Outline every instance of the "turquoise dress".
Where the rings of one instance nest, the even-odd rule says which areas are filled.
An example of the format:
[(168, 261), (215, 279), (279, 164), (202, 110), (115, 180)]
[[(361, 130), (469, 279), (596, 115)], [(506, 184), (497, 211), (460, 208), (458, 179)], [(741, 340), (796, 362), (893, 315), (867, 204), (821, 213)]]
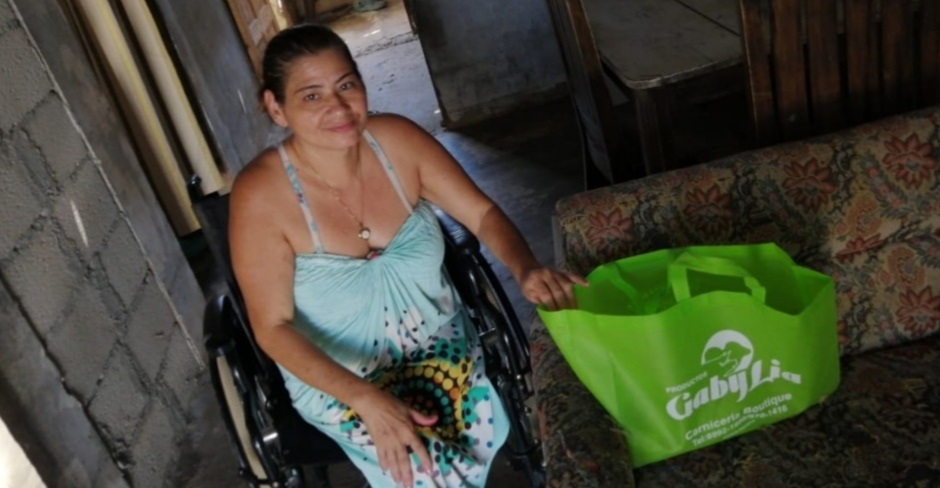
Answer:
[[(495, 390), (485, 374), (481, 346), (469, 318), (443, 267), (444, 243), (440, 227), (429, 203), (421, 201), (412, 209), (391, 166), (374, 138), (367, 131), (364, 136), (378, 157), (390, 181), (410, 215), (382, 253), (369, 259), (324, 253), (313, 215), (291, 161), (282, 146), (277, 148), (308, 223), (316, 252), (295, 256), (294, 303), (294, 327), (339, 364), (389, 392), (422, 413), (439, 415), (436, 426), (417, 429), (434, 463), (434, 471), (422, 474), (413, 469), (416, 487), (483, 487), (494, 456), (508, 434), (508, 420)], [(305, 384), (284, 368), (280, 368), (294, 406), (303, 418), (338, 442), (353, 463), (362, 471), (373, 488), (395, 486), (392, 477), (379, 468), (376, 449), (366, 428), (356, 413), (329, 394)], [(418, 459), (412, 454), (413, 467)]]

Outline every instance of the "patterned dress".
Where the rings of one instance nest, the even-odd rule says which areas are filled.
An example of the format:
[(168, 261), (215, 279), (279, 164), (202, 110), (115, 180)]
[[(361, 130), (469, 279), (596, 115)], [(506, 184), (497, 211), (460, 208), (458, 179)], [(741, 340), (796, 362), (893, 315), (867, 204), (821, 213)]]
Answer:
[[(308, 223), (316, 251), (295, 256), (294, 326), (339, 364), (426, 414), (438, 414), (437, 425), (417, 429), (432, 459), (435, 470), (425, 474), (413, 469), (416, 486), (483, 487), (493, 458), (509, 432), (508, 420), (493, 386), (485, 374), (481, 346), (469, 318), (443, 267), (444, 243), (439, 224), (429, 204), (423, 201), (411, 208), (396, 175), (377, 142), (366, 131), (365, 138), (375, 152), (410, 215), (382, 253), (368, 260), (324, 253), (314, 219), (295, 170), (283, 146), (277, 148)], [(307, 385), (283, 368), (280, 368), (294, 406), (304, 419), (336, 440), (374, 488), (395, 486), (390, 474), (381, 472), (372, 439), (356, 412), (327, 393)], [(417, 464), (417, 456), (412, 454), (412, 465)]]

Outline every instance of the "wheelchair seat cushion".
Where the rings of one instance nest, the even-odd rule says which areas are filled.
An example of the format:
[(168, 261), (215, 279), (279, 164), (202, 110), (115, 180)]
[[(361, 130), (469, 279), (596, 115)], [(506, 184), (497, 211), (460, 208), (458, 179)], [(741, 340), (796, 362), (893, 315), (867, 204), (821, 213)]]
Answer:
[[(418, 430), (434, 462), (434, 471), (414, 474), (426, 486), (484, 486), (490, 463), (508, 435), (508, 419), (497, 394), (485, 373), (481, 347), (473, 325), (443, 267), (444, 243), (441, 228), (429, 203), (422, 201), (416, 206), (379, 257), (368, 259), (318, 252), (295, 256), (294, 291), (294, 327), (335, 361), (426, 414), (435, 413), (440, 418), (434, 427)], [(288, 393), (302, 418), (336, 440), (373, 486), (394, 486), (392, 478), (380, 470), (373, 442), (356, 413), (327, 393), (306, 384), (281, 367)], [(373, 146), (393, 183), (398, 180), (377, 144)], [(302, 206), (307, 202), (298, 184), (294, 189)]]

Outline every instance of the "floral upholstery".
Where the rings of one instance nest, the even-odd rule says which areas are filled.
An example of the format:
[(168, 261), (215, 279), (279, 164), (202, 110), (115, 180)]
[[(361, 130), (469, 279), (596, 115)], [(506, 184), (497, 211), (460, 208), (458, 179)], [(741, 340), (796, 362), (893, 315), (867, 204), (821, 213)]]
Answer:
[[(940, 322), (940, 106), (818, 138), (766, 148), (565, 198), (556, 204), (556, 248), (563, 266), (585, 274), (600, 264), (626, 256), (669, 247), (703, 244), (776, 242), (799, 263), (833, 276), (837, 289), (840, 347), (843, 358), (843, 381), (837, 393), (824, 404), (790, 420), (702, 450), (636, 470), (637, 484), (653, 486), (748, 486), (758, 478), (761, 486), (882, 485), (928, 476), (940, 483), (940, 384), (936, 334)], [(534, 321), (533, 354), (539, 412), (551, 482), (560, 486), (626, 486), (630, 475), (626, 447), (616, 442), (622, 435), (573, 376), (539, 320)], [(567, 427), (592, 423), (583, 434)], [(894, 470), (894, 463), (910, 472)]]

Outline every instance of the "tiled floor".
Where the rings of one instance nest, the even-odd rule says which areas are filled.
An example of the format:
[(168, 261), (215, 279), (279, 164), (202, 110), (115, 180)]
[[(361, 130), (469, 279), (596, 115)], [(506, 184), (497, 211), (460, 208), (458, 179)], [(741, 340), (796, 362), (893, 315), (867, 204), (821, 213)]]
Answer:
[[(554, 261), (550, 219), (553, 203), (561, 197), (581, 190), (580, 145), (570, 103), (566, 99), (460, 130), (446, 130), (440, 127), (440, 117), (419, 43), (411, 32), (400, 0), (390, 0), (388, 8), (377, 11), (350, 15), (333, 22), (332, 26), (347, 40), (357, 57), (370, 97), (370, 108), (408, 116), (434, 135), (450, 151), (479, 186), (502, 207), (523, 233), (536, 255), (543, 263), (550, 264)], [(193, 430), (181, 454), (183, 461), (176, 486), (195, 488), (243, 486), (236, 474), (234, 449), (219, 416), (219, 410), (207, 377), (203, 378), (204, 394), (197, 399), (190, 413)], [(677, 118), (677, 143), (682, 145), (680, 153), (691, 155), (691, 161), (708, 159), (736, 151), (746, 143), (741, 121), (746, 114), (743, 95), (735, 95), (688, 111)], [(534, 308), (524, 300), (505, 268), (495, 263), (495, 268), (523, 322), (528, 323)], [(498, 459), (491, 473), (488, 487), (525, 486), (524, 476), (513, 471), (503, 459)], [(364, 483), (349, 464), (330, 469), (334, 488), (359, 488)], [(626, 126), (631, 127), (630, 109), (626, 105), (620, 111)], [(272, 140), (282, 135), (272, 133)]]

